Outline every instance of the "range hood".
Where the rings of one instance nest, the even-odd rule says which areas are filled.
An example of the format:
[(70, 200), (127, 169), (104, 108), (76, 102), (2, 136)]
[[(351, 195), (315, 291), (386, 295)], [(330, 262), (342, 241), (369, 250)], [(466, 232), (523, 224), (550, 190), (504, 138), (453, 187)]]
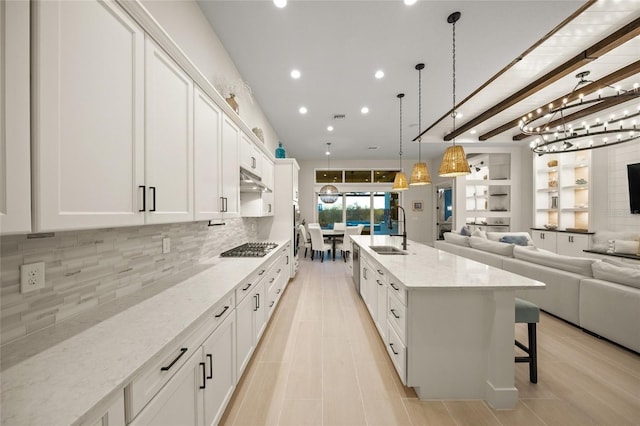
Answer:
[(267, 188), (263, 182), (261, 178), (252, 172), (240, 166), (240, 192), (272, 192), (271, 189)]

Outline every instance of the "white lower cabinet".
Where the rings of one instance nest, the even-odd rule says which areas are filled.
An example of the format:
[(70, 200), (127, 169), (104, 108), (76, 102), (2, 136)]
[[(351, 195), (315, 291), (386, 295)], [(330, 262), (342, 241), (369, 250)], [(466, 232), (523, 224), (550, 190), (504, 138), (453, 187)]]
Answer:
[(585, 257), (583, 250), (591, 249), (591, 234), (579, 233), (544, 231), (533, 229), (531, 233), (534, 245), (539, 248), (563, 255), (579, 257)]
[(536, 247), (546, 250), (556, 252), (556, 243), (557, 239), (556, 237), (557, 233), (553, 232), (545, 231), (532, 230), (532, 239)]
[(266, 299), (265, 286), (265, 282), (261, 279), (257, 285), (252, 286), (253, 290), (237, 305), (236, 310), (237, 332), (237, 352), (236, 354), (237, 376), (240, 377), (249, 361), (266, 325), (267, 313), (268, 307)]
[(120, 391), (116, 397), (110, 402), (109, 407), (104, 414), (103, 414), (95, 421), (93, 423), (89, 422), (92, 426), (123, 426), (126, 424), (125, 419), (125, 413), (124, 392)]

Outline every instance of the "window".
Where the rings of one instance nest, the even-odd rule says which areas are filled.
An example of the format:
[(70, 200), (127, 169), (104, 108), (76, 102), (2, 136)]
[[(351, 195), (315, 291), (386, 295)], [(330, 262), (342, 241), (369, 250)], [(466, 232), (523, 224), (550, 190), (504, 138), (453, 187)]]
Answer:
[(390, 235), (398, 233), (398, 218), (397, 209), (393, 209), (399, 202), (399, 193), (395, 192), (346, 192), (335, 203), (325, 204), (318, 196), (317, 200), (318, 210), (318, 221), (323, 228), (332, 228), (335, 222), (346, 222), (347, 226), (365, 225), (362, 234)]
[(328, 204), (329, 203), (323, 203), (319, 196), (317, 197), (318, 213), (318, 222), (322, 228), (329, 229), (333, 228), (333, 224), (336, 222), (343, 222), (343, 198), (339, 197), (336, 202)]
[(342, 183), (343, 181), (342, 175), (343, 171), (341, 170), (328, 170), (315, 170), (316, 179), (316, 183)]
[(371, 183), (371, 170), (345, 170), (345, 183)]

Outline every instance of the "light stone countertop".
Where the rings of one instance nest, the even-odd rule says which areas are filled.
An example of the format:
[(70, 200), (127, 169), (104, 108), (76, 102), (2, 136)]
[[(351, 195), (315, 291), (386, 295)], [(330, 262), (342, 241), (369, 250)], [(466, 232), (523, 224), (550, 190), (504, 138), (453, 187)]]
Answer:
[[(96, 324), (2, 371), (1, 382), (2, 425), (67, 425), (84, 423), (108, 408), (109, 400), (124, 389), (139, 372), (162, 356), (164, 348), (185, 338), (209, 316), (218, 302), (228, 295), (257, 269), (270, 263), (287, 241), (277, 241), (278, 247), (262, 258), (214, 258), (197, 268), (204, 270), (106, 319), (100, 318), (106, 314), (97, 309)], [(21, 347), (23, 351), (28, 352), (28, 347)]]
[(422, 244), (408, 240), (407, 245), (406, 255), (381, 255), (372, 250), (369, 246), (384, 245), (391, 245), (402, 250), (402, 238), (379, 235), (370, 236), (364, 235), (350, 236), (365, 254), (374, 259), (399, 281), (409, 289), (413, 288), (474, 289), (496, 289), (545, 288), (544, 283), (493, 267)]

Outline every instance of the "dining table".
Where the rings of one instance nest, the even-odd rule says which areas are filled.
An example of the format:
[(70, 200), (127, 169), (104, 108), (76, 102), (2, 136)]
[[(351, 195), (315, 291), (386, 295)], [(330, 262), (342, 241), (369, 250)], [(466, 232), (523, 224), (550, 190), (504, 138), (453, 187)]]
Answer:
[(324, 237), (325, 237), (329, 238), (332, 242), (332, 258), (335, 262), (336, 252), (336, 240), (342, 237), (344, 237), (345, 231), (343, 230), (326, 229), (322, 229), (323, 238)]

